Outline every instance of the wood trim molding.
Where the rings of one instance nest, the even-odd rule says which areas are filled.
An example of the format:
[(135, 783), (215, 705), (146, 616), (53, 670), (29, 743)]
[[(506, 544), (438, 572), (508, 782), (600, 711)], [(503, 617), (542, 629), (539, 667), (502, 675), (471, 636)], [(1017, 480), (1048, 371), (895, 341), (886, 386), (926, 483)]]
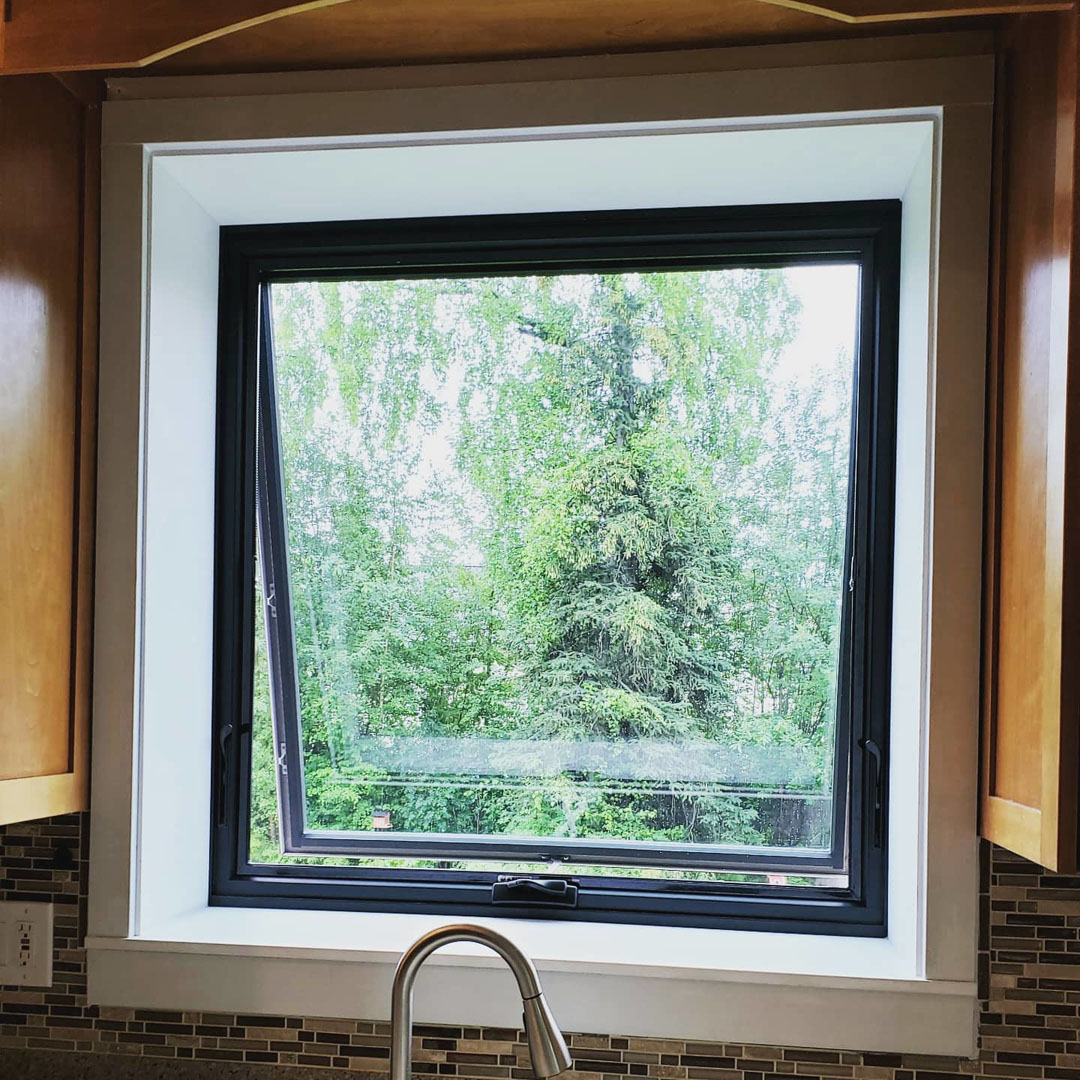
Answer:
[(915, 0), (826, 0), (820, 3), (813, 3), (806, 0), (758, 0), (760, 2), (817, 15), (850, 25), (872, 25), (935, 19), (1044, 12), (1071, 10), (1074, 6), (1073, 0), (942, 0), (938, 3)]
[(73, 587), (71, 711), (72, 739), (70, 803), (76, 808), (88, 808), (90, 769), (96, 492), (96, 464), (98, 408), (98, 358), (101, 154), (101, 105), (87, 106), (84, 116), (82, 229), (78, 388), (77, 393), (75, 533)]
[[(141, 68), (200, 45), (283, 18), (344, 4), (364, 4), (367, 0), (216, 0), (47, 0), (7, 0), (6, 17), (0, 24), (0, 74)], [(796, 11), (848, 26), (864, 26), (963, 17), (1071, 10), (1075, 0), (756, 0), (760, 4)], [(465, 26), (490, 14), (488, 6), (468, 0), (444, 7), (437, 17)], [(611, 3), (612, 18), (618, 18), (618, 3)], [(552, 4), (552, 17), (557, 17), (556, 4)]]
[(354, 0), (307, 0), (285, 4), (280, 0), (144, 0), (7, 0), (6, 18), (0, 25), (0, 75), (102, 69), (140, 68), (197, 45), (283, 17)]
[(88, 775), (83, 771), (36, 777), (7, 780), (0, 784), (0, 824), (35, 820), (83, 810), (88, 807)]

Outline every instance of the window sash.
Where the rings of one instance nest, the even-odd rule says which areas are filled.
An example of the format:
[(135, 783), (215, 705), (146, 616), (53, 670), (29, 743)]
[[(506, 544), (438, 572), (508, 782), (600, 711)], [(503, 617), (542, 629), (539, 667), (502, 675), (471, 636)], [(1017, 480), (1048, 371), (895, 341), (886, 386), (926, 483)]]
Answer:
[[(223, 229), (222, 383), (230, 366), (241, 367), (245, 408), (258, 401), (257, 437), (246, 436), (244, 469), (259, 461), (242, 537), (250, 544), (256, 502), (268, 641), (281, 834), (285, 853), (316, 856), (441, 858), (561, 863), (560, 876), (574, 876), (576, 867), (626, 865), (786, 874), (848, 872), (847, 889), (710, 885), (667, 881), (654, 886), (619, 878), (591, 878), (590, 894), (608, 898), (619, 888), (641, 895), (683, 893), (692, 903), (707, 890), (709, 899), (762, 897), (845, 906), (884, 925), (885, 843), (885, 764), (881, 748), (887, 747), (889, 651), (899, 203), (857, 203), (826, 206), (542, 215), (350, 225)], [(853, 586), (843, 594), (834, 762), (832, 850), (825, 852), (713, 845), (504, 837), (344, 833), (311, 830), (306, 825), (301, 722), (289, 592), (281, 454), (275, 395), (270, 287), (274, 282), (419, 276), (501, 276), (516, 273), (780, 266), (857, 260), (862, 279), (855, 370), (846, 558)], [(484, 887), (498, 875), (318, 867), (323, 886), (312, 886), (312, 868), (251, 865), (247, 860), (251, 664), (244, 671), (247, 694), (234, 703), (243, 713), (236, 748), (228, 735), (222, 745), (221, 793), (218, 829), (231, 830), (230, 858), (215, 858), (232, 882), (271, 879), (285, 893), (324, 891), (328, 903), (343, 886), (388, 881), (411, 886), (414, 895), (455, 882)]]

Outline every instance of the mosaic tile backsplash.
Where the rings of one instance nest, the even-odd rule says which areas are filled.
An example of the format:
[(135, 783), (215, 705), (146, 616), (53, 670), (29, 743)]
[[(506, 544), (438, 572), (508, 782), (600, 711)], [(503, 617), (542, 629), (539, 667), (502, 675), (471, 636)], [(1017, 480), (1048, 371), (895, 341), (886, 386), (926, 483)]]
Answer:
[[(982, 1007), (979, 1056), (976, 1060), (637, 1038), (628, 1033), (571, 1035), (575, 1080), (766, 1080), (784, 1074), (797, 1078), (872, 1080), (950, 1080), (968, 1077), (1080, 1080), (1080, 879), (1054, 875), (996, 848), (983, 851), (979, 972)], [(209, 1077), (271, 1075), (257, 1066), (277, 1065), (288, 1078), (324, 1074), (328, 1080), (345, 1080), (346, 1075), (386, 1073), (390, 1030), (385, 1023), (287, 1016), (218, 1015), (99, 1007), (86, 1004), (85, 957), (81, 947), (85, 927), (88, 838), (88, 815), (74, 815), (36, 823), (0, 827), (0, 899), (51, 900), (56, 904), (54, 986), (47, 991), (0, 987), (0, 1076), (108, 1076), (112, 1070), (65, 1072), (60, 1056), (49, 1059), (56, 1068), (40, 1069), (41, 1055), (98, 1055), (141, 1056), (161, 1069), (146, 1075), (176, 1076), (184, 1058), (196, 1077), (195, 1062), (204, 1062)], [(414, 1073), (471, 1080), (531, 1080), (521, 1031), (417, 1025), (414, 1032)]]

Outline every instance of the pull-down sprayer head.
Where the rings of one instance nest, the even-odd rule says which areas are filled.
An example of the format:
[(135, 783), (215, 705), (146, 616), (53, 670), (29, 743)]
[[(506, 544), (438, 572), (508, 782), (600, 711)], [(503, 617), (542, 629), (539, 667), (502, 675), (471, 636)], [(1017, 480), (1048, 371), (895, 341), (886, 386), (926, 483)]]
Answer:
[(512, 942), (500, 933), (478, 925), (458, 924), (436, 929), (418, 939), (402, 956), (393, 980), (390, 1080), (410, 1080), (411, 1068), (412, 992), (417, 971), (429, 955), (446, 944), (463, 941), (479, 943), (498, 953), (510, 968), (517, 982), (523, 1005), (523, 1019), (533, 1070), (538, 1080), (546, 1080), (570, 1068), (572, 1061), (564, 1039), (544, 998), (537, 971), (531, 960)]
[(523, 1018), (533, 1071), (538, 1080), (554, 1077), (570, 1068), (572, 1061), (563, 1036), (541, 991), (536, 997), (523, 999)]

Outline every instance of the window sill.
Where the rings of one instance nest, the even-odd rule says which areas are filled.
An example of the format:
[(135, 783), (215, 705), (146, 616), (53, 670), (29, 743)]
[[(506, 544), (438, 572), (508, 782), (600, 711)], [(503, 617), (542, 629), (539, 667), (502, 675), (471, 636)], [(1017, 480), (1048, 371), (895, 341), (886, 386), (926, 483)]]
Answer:
[[(974, 1054), (977, 999), (975, 984), (920, 979), (892, 941), (657, 927), (477, 919), (501, 927), (535, 959), (560, 1022), (567, 1030), (715, 1041), (967, 1056)], [(391, 976), (399, 955), (421, 933), (450, 920), (427, 916), (223, 908), (205, 908), (125, 939), (96, 937), (87, 939), (91, 1001), (101, 1004), (218, 1012), (249, 1012), (387, 1019)], [(417, 1020), (430, 1023), (518, 1026), (518, 1004), (499, 960), (479, 946), (457, 945), (435, 954), (417, 987)]]

